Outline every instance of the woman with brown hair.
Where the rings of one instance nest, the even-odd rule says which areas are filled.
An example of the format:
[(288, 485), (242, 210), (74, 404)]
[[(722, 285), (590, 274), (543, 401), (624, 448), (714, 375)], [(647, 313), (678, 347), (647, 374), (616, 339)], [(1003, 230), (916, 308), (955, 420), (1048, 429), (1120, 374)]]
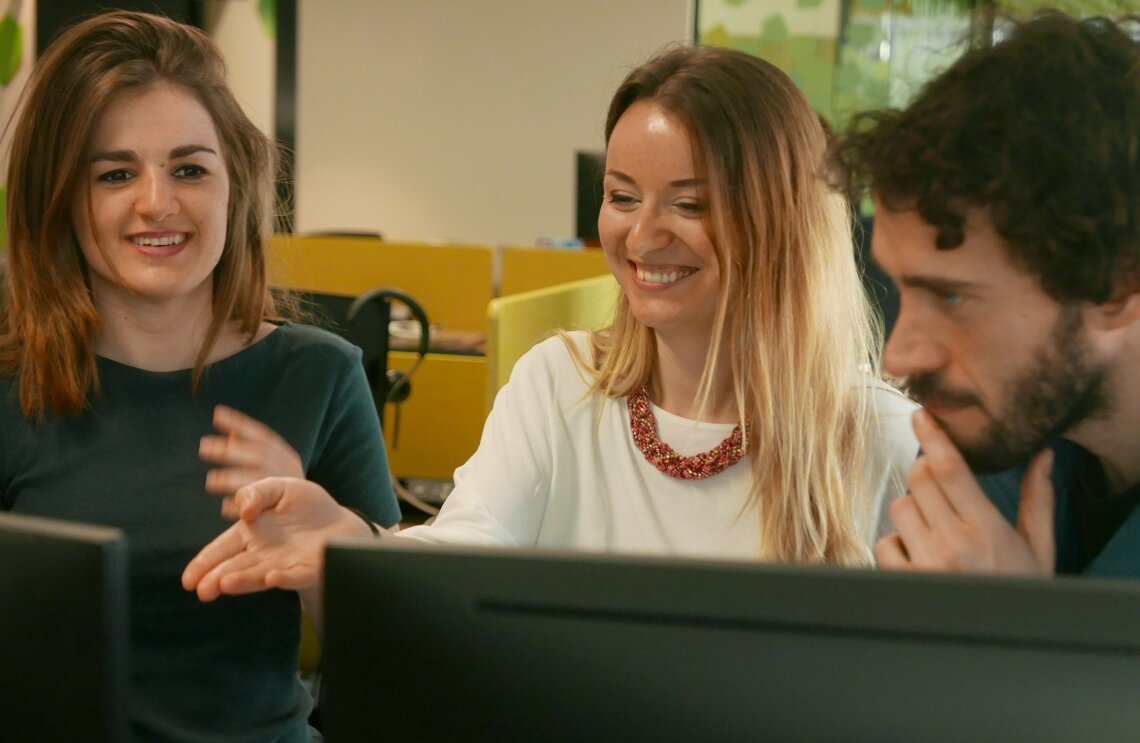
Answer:
[[(399, 536), (436, 542), (581, 549), (867, 566), (884, 504), (899, 494), (917, 450), (908, 419), (915, 406), (878, 378), (879, 340), (855, 264), (847, 205), (820, 173), (827, 141), (818, 118), (789, 77), (765, 61), (736, 51), (677, 47), (634, 69), (613, 97), (606, 124), (607, 158), (599, 233), (621, 293), (614, 321), (605, 331), (568, 333), (539, 344), (520, 360), (492, 410), (476, 454), (455, 473), (455, 486), (434, 524), (402, 531)], [(317, 486), (299, 480), (270, 479), (238, 491), (229, 503), (242, 519), (191, 563), (183, 580), (204, 599), (271, 586), (308, 586), (319, 577), (321, 548), (331, 534), (363, 533), (367, 525), (333, 507)], [(277, 544), (265, 537), (282, 526), (298, 530)]]
[(243, 113), (226, 85), (223, 59), (206, 34), (165, 18), (117, 11), (92, 18), (61, 34), (38, 60), (15, 124), (8, 175), (8, 264), (0, 328), (0, 509), (119, 527), (130, 543), (132, 726), (137, 736), (167, 740), (307, 740), (311, 700), (296, 677), (300, 602), (293, 592), (271, 592), (206, 605), (186, 599), (178, 577), (189, 559), (227, 526), (210, 492), (225, 493), (268, 474), (307, 477), (382, 525), (398, 521), (376, 415), (355, 348), (322, 331), (284, 321), (267, 286), (265, 258), (276, 152)]

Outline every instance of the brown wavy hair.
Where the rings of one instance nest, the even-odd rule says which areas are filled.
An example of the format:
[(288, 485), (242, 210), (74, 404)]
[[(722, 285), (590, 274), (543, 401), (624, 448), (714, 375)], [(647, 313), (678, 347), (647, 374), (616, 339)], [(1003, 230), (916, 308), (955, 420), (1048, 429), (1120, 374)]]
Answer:
[(208, 111), (218, 133), (230, 182), (225, 249), (213, 274), (213, 318), (195, 362), (193, 384), (198, 384), (210, 353), (228, 323), (235, 322), (246, 339), (252, 339), (262, 320), (278, 318), (277, 306), (266, 280), (266, 258), (277, 156), (276, 146), (247, 118), (227, 86), (224, 59), (204, 32), (159, 16), (117, 10), (81, 22), (55, 39), (36, 64), (20, 104), (12, 140), (7, 180), (8, 266), (0, 325), (0, 373), (18, 378), (20, 405), (26, 416), (41, 419), (47, 413), (70, 415), (83, 411), (99, 390), (94, 347), (101, 323), (90, 290), (88, 271), (72, 227), (71, 204), (84, 183), (91, 137), (108, 103), (118, 92), (166, 81), (193, 93)]
[(1040, 276), (1044, 290), (1059, 302), (1108, 300), (1117, 271), (1135, 274), (1140, 265), (1140, 47), (1136, 17), (1115, 21), (1100, 16), (1079, 20), (1051, 11), (1021, 22), (1007, 21), (1005, 37), (993, 46), (973, 48), (925, 86), (905, 109), (868, 112), (854, 118), (831, 155), (837, 185), (858, 194), (870, 192), (889, 210), (915, 210), (938, 230), (937, 247), (948, 250), (961, 245), (966, 211), (984, 208), (1015, 262)]
[[(869, 384), (881, 341), (855, 265), (849, 206), (828, 184), (822, 170), (827, 138), (817, 115), (790, 78), (767, 61), (739, 52), (706, 47), (677, 47), (666, 50), (630, 73), (613, 97), (606, 121), (606, 142), (625, 111), (637, 101), (652, 100), (685, 126), (693, 143), (696, 169), (709, 182), (709, 207), (705, 227), (713, 245), (721, 277), (711, 343), (697, 397), (700, 407), (707, 403), (721, 350), (726, 350), (740, 422), (750, 419), (753, 439), (749, 444), (754, 497), (761, 514), (761, 559), (855, 565), (870, 563), (867, 506), (873, 498), (864, 490), (870, 468), (874, 423)], [(594, 389), (610, 397), (625, 396), (645, 385), (657, 363), (654, 332), (636, 319), (624, 294), (620, 294), (615, 319), (606, 331), (592, 334)]]

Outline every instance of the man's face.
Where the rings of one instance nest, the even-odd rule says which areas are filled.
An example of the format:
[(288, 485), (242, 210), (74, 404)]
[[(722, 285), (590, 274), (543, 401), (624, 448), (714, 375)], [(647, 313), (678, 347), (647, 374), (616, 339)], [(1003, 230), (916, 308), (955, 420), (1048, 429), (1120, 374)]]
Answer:
[(873, 258), (895, 282), (900, 292), (900, 314), (885, 350), (884, 363), (887, 373), (904, 379), (911, 392), (940, 423), (975, 472), (1001, 471), (1028, 458), (1051, 438), (1106, 410), (1106, 365), (1095, 359), (1086, 334), (1084, 315), (1078, 306), (1060, 304), (1044, 292), (1037, 277), (1011, 262), (1004, 242), (982, 210), (968, 212), (963, 244), (945, 252), (936, 248), (937, 230), (914, 211), (892, 212), (878, 205), (872, 234)]

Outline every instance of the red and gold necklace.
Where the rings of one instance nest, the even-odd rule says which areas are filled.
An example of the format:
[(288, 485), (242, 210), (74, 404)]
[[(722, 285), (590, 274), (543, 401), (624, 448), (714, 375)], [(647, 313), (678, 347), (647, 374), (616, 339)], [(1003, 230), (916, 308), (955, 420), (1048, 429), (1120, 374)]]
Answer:
[[(627, 397), (632, 435), (635, 444), (649, 463), (668, 476), (686, 480), (701, 480), (718, 474), (739, 461), (746, 451), (743, 445), (744, 433), (739, 423), (733, 430), (729, 437), (709, 451), (686, 457), (678, 454), (668, 445), (658, 438), (656, 421), (651, 409), (646, 389), (642, 388)], [(744, 430), (748, 430), (748, 422)]]

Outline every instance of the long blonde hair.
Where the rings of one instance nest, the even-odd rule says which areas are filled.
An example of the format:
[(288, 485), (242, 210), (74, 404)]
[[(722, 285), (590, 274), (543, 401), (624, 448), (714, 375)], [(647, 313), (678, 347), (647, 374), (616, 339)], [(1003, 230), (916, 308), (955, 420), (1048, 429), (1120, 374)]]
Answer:
[[(682, 47), (669, 49), (633, 71), (616, 91), (606, 120), (607, 143), (621, 115), (635, 102), (650, 99), (685, 125), (693, 142), (695, 165), (709, 182), (707, 230), (716, 252), (721, 281), (709, 351), (696, 397), (701, 407), (708, 401), (719, 357), (728, 360), (739, 418), (751, 422), (752, 499), (760, 506), (762, 559), (845, 565), (869, 564), (869, 483), (874, 425), (871, 379), (876, 375), (882, 336), (865, 296), (855, 261), (850, 209), (845, 199), (828, 186), (822, 170), (827, 141), (819, 119), (792, 81), (774, 66), (753, 56), (723, 49)], [(628, 395), (647, 383), (656, 363), (655, 333), (634, 317), (623, 293), (610, 328), (591, 334), (592, 360), (579, 359), (593, 373), (593, 389), (613, 398)]]

